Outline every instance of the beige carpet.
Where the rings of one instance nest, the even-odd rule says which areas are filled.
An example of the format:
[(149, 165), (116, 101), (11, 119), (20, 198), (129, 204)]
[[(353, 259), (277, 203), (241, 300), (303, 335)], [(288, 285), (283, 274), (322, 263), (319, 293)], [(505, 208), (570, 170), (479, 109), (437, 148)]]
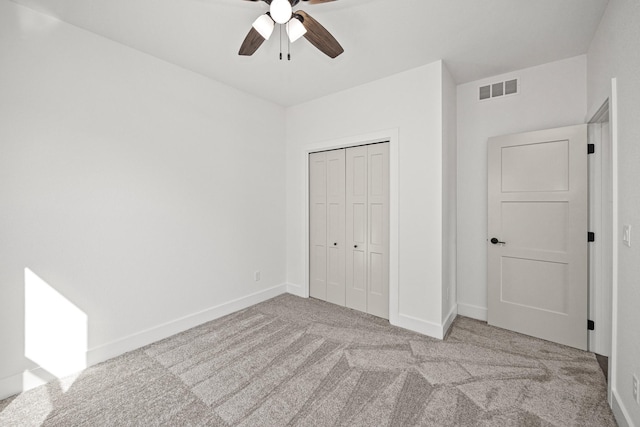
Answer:
[(52, 383), (0, 402), (0, 425), (95, 426), (159, 425), (180, 426), (338, 426), (612, 426), (616, 424), (606, 401), (606, 382), (593, 354), (494, 328), (475, 320), (459, 317), (445, 341), (432, 339), (394, 327), (380, 319), (315, 300), (284, 295), (87, 369), (80, 375)]

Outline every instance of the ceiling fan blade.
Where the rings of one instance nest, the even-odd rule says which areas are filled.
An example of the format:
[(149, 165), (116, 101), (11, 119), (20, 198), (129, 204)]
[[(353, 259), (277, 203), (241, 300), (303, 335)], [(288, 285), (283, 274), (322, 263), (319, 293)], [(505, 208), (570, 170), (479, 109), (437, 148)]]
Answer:
[(243, 42), (241, 46), (239, 51), (239, 55), (248, 56), (252, 55), (262, 44), (265, 40), (259, 32), (252, 27)]
[(330, 2), (337, 1), (335, 0), (301, 0), (311, 4), (318, 4)]
[(330, 57), (335, 58), (344, 52), (344, 50), (337, 40), (319, 23), (313, 18), (305, 12), (301, 10), (294, 12), (303, 18), (303, 26), (307, 29), (307, 33), (304, 36), (308, 41), (318, 49)]

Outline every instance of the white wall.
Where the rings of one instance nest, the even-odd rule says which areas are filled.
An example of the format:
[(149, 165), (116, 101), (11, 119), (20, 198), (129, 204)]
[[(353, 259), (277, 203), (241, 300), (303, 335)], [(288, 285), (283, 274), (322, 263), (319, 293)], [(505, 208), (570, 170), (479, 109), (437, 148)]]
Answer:
[(457, 238), (457, 126), (457, 96), (455, 83), (447, 68), (443, 66), (443, 89), (442, 94), (443, 128), (443, 172), (443, 225), (442, 229), (443, 239), (442, 319), (446, 330), (454, 319), (457, 312), (456, 298)]
[[(585, 122), (586, 110), (586, 55), (576, 57), (464, 84), (458, 86), (458, 204), (457, 209), (458, 237), (457, 298), (459, 314), (486, 321), (487, 299), (487, 200), (487, 159), (486, 146), (488, 137), (572, 125)], [(478, 87), (514, 78), (519, 78), (520, 94), (482, 101), (478, 101)]]
[[(442, 333), (442, 200), (443, 176), (442, 167), (442, 62), (437, 62), (287, 109), (287, 280), (298, 293), (307, 286), (306, 209), (307, 179), (306, 174), (307, 154), (309, 150), (335, 147), (345, 143), (367, 142), (369, 135), (392, 128), (398, 136), (397, 141), (392, 141), (391, 167), (392, 181), (396, 170), (399, 189), (396, 195), (398, 202), (398, 250), (394, 253), (392, 247), (391, 264), (398, 256), (399, 282), (399, 315), (402, 325), (437, 335), (438, 328)], [(394, 209), (394, 190), (392, 182), (391, 210)], [(397, 166), (393, 161), (397, 153)]]
[[(233, 301), (232, 308), (285, 290), (285, 118), (284, 109), (4, 0), (0, 2), (0, 260), (0, 394), (18, 385), (21, 372), (37, 366), (24, 358), (25, 267), (31, 270), (88, 316), (88, 358), (90, 362), (130, 349), (220, 314), (220, 310), (206, 311)], [(255, 283), (252, 272), (262, 270), (262, 281)]]
[(618, 281), (617, 310), (614, 321), (617, 325), (613, 332), (617, 343), (612, 362), (615, 369), (611, 381), (614, 400), (613, 406), (620, 425), (624, 425), (623, 416), (629, 425), (640, 425), (640, 406), (634, 400), (632, 394), (632, 376), (634, 372), (640, 379), (640, 248), (637, 238), (640, 227), (640, 193), (637, 188), (640, 177), (640, 80), (638, 72), (640, 68), (640, 7), (637, 0), (611, 0), (607, 8), (588, 53), (588, 101), (589, 111), (593, 111), (609, 96), (612, 77), (617, 79), (617, 91), (618, 207), (618, 236), (622, 235), (621, 227), (625, 224), (633, 225), (632, 247), (626, 247), (618, 237)]

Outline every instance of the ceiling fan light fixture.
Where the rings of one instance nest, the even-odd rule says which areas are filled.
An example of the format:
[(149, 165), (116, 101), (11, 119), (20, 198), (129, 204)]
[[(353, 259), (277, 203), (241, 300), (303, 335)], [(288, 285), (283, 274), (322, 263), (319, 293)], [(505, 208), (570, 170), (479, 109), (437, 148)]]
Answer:
[(269, 39), (274, 29), (275, 24), (272, 18), (267, 14), (265, 14), (258, 17), (254, 22), (252, 26), (265, 40)]
[(294, 42), (307, 33), (307, 30), (302, 23), (298, 16), (294, 15), (286, 25), (286, 31), (290, 41), (292, 43)]
[(276, 23), (281, 24), (285, 24), (291, 19), (292, 15), (292, 8), (291, 3), (287, 0), (273, 0), (270, 5), (270, 12), (271, 16)]

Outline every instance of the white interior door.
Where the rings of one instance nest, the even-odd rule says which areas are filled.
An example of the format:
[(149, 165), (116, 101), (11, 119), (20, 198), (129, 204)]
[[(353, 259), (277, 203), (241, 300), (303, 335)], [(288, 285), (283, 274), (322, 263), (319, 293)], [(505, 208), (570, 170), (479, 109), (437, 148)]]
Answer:
[(579, 125), (570, 127), (491, 138), (488, 144), (488, 324), (586, 350), (587, 346), (588, 275), (587, 260), (587, 125)]
[(367, 313), (388, 319), (389, 315), (389, 275), (388, 271), (389, 255), (389, 163), (389, 147), (387, 143), (367, 146), (368, 163), (368, 194), (367, 201), (368, 221), (367, 254), (369, 283), (367, 301)]
[(310, 296), (326, 301), (327, 293), (327, 197), (326, 191), (327, 187), (327, 154), (323, 152), (309, 154), (309, 197), (310, 201), (309, 210), (309, 224), (310, 228), (309, 233), (310, 246), (309, 261), (309, 285)]
[(346, 306), (360, 311), (367, 312), (367, 294), (368, 272), (367, 263), (368, 243), (368, 208), (367, 204), (368, 186), (368, 146), (360, 146), (346, 149), (346, 243), (347, 247), (346, 254)]
[(326, 152), (327, 179), (327, 243), (327, 260), (326, 301), (344, 306), (345, 302), (345, 149)]

